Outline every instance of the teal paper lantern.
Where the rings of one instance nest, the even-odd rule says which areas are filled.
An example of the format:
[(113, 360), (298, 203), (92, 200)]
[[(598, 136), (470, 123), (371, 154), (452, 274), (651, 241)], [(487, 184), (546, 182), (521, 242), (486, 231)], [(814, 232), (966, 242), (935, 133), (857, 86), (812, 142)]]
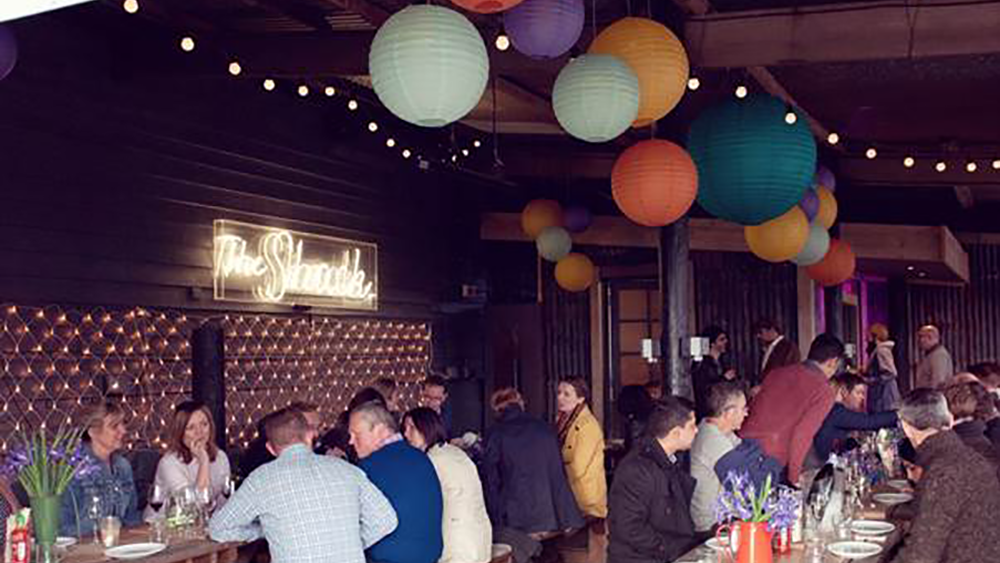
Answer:
[(562, 128), (572, 136), (585, 141), (595, 143), (609, 141), (619, 136), (631, 126), (638, 114), (640, 100), (639, 81), (632, 69), (618, 57), (610, 55), (588, 54), (571, 61), (561, 70), (554, 84), (552, 100), (555, 115)]
[(698, 203), (716, 217), (744, 225), (757, 225), (782, 215), (799, 202), (812, 181), (816, 165), (816, 143), (802, 115), (791, 125), (784, 119), (789, 108), (778, 99), (767, 95), (757, 95), (743, 99), (732, 98), (703, 112), (692, 125), (689, 133), (688, 150), (697, 165), (700, 180)]
[(572, 248), (572, 240), (570, 235), (567, 230), (562, 227), (555, 226), (551, 226), (542, 230), (535, 242), (539, 255), (546, 260), (553, 262), (557, 262), (568, 255)]
[(478, 30), (462, 15), (450, 9), (433, 5), (412, 5), (392, 15), (379, 29), (372, 43), (369, 55), (369, 69), (373, 88), (379, 99), (393, 114), (407, 122), (424, 127), (442, 127), (463, 118), (478, 104), (485, 90), (489, 74), (489, 62), (486, 47)]
[(819, 262), (825, 257), (830, 246), (830, 237), (828, 231), (821, 225), (815, 223), (810, 225), (810, 229), (808, 238), (804, 247), (791, 261), (799, 266), (810, 266)]

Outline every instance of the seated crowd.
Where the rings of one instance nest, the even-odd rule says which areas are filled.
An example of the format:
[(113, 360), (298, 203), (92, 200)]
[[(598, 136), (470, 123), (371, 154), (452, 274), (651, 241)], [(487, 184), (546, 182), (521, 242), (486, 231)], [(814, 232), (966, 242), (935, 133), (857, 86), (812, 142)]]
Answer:
[[(266, 416), (259, 424), (259, 436), (242, 454), (238, 469), (243, 482), (232, 492), (229, 457), (217, 444), (212, 413), (203, 404), (187, 401), (177, 406), (151, 488), (165, 495), (188, 490), (214, 509), (207, 529), (213, 540), (247, 542), (264, 539), (274, 563), (329, 562), (420, 563), (488, 563), (494, 542), (510, 544), (514, 563), (542, 560), (550, 539), (580, 532), (600, 545), (610, 563), (661, 563), (674, 561), (716, 532), (715, 504), (730, 471), (746, 472), (754, 483), (782, 482), (801, 489), (808, 473), (819, 469), (831, 455), (857, 446), (856, 433), (900, 426), (906, 438), (901, 450), (917, 499), (893, 511), (893, 517), (912, 521), (901, 547), (891, 556), (891, 563), (1000, 561), (1000, 535), (989, 519), (1000, 511), (1000, 413), (1000, 365), (979, 364), (956, 376), (924, 375), (939, 388), (919, 388), (900, 398), (890, 347), (873, 332), (872, 362), (865, 377), (845, 370), (845, 345), (830, 335), (816, 337), (805, 360), (771, 367), (751, 391), (735, 374), (702, 368), (711, 381), (697, 405), (680, 397), (646, 398), (629, 425), (641, 424), (607, 486), (604, 433), (588, 404), (590, 390), (582, 378), (560, 382), (552, 424), (527, 413), (523, 397), (515, 389), (498, 389), (490, 399), (495, 421), (480, 443), (452, 438), (446, 381), (434, 376), (421, 385), (421, 407), (400, 413), (391, 379), (360, 390), (326, 433), (317, 406), (299, 402)], [(142, 513), (131, 464), (123, 457), (124, 411), (113, 402), (97, 405), (85, 418), (84, 449), (100, 469), (73, 480), (62, 499), (62, 535), (92, 534), (98, 515), (115, 515), (128, 527), (159, 516), (151, 506)], [(16, 494), (0, 479), (0, 515), (17, 506)], [(724, 333), (715, 332), (715, 363), (725, 348)], [(868, 396), (870, 385), (881, 395), (875, 402)], [(939, 343), (930, 342), (928, 354), (938, 354)]]

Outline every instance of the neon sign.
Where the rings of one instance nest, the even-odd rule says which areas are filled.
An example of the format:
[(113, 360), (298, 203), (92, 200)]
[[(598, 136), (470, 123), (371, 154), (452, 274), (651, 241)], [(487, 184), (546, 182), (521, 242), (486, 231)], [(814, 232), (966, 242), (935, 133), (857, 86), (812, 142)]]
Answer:
[(377, 310), (377, 245), (226, 220), (215, 220), (214, 225), (214, 295), (217, 300), (291, 304), (370, 310)]

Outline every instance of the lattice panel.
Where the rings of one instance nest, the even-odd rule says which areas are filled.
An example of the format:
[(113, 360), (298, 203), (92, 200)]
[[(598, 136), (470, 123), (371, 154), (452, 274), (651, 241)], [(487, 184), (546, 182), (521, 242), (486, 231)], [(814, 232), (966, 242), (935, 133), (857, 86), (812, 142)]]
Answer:
[(397, 396), (402, 409), (416, 404), (420, 381), (431, 367), (431, 325), (425, 322), (391, 320), (320, 318), (309, 319), (243, 315), (224, 318), (227, 392), (226, 398), (229, 436), (234, 445), (245, 446), (256, 434), (256, 422), (266, 414), (295, 400), (314, 402), (320, 405), (324, 426), (332, 426), (354, 392), (381, 377), (392, 377), (398, 384)]
[(170, 312), (152, 313), (140, 308), (121, 310), (100, 308), (68, 309), (52, 306), (41, 308), (5, 304), (0, 310), (0, 450), (5, 452), (12, 437), (21, 430), (75, 424), (86, 407), (107, 395), (121, 396), (127, 415), (130, 443), (158, 443), (173, 405), (190, 393), (191, 360), (190, 353), (190, 334), (197, 322), (180, 313)]

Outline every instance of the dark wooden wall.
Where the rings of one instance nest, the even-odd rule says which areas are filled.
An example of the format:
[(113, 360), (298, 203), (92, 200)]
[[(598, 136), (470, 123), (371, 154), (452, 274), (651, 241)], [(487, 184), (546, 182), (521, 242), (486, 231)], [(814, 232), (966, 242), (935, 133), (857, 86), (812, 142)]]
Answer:
[(437, 303), (457, 298), (466, 238), (476, 238), (477, 214), (465, 212), (469, 187), (448, 173), (420, 173), (414, 164), (387, 150), (378, 155), (354, 149), (350, 140), (331, 137), (316, 105), (263, 92), (254, 81), (231, 80), (221, 74), (203, 78), (163, 77), (116, 73), (111, 42), (61, 21), (40, 16), (17, 26), (22, 55), (16, 70), (0, 84), (0, 153), (3, 157), (0, 196), (0, 301), (27, 303), (65, 303), (237, 310), (246, 309), (281, 312), (287, 308), (212, 302), (212, 220), (226, 218), (378, 243), (382, 315), (428, 316)]

